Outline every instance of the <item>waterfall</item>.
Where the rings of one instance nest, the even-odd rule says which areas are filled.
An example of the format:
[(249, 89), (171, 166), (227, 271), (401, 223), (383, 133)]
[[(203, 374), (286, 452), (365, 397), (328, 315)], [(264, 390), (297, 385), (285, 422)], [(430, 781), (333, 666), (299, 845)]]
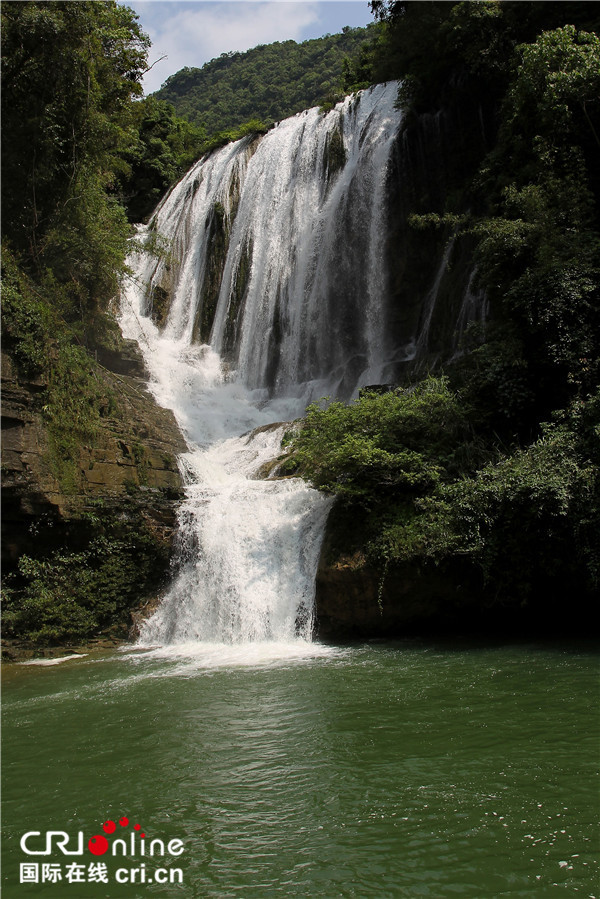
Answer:
[(433, 283), (424, 301), (422, 315), (422, 322), (420, 326), (416, 349), (418, 351), (425, 352), (427, 348), (432, 320), (438, 298), (441, 283), (448, 266), (448, 262), (454, 245), (455, 238), (451, 238), (448, 242), (445, 248), (435, 275)]
[(326, 114), (314, 108), (282, 122), (260, 138), (248, 137), (226, 146), (197, 163), (161, 202), (148, 226), (140, 227), (129, 263), (132, 273), (122, 292), (120, 322), (124, 335), (139, 341), (151, 377), (150, 388), (159, 403), (172, 409), (188, 442), (189, 452), (180, 459), (187, 495), (180, 511), (181, 556), (177, 576), (156, 614), (143, 625), (141, 640), (147, 644), (281, 642), (311, 639), (315, 574), (330, 500), (296, 478), (264, 479), (265, 464), (279, 456), (286, 422), (301, 414), (309, 401), (324, 396), (350, 398), (362, 385), (386, 381), (393, 350), (387, 343), (385, 242), (387, 161), (401, 120), (395, 105), (397, 85), (390, 82), (348, 98)]
[(474, 287), (478, 270), (474, 268), (471, 273), (463, 295), (461, 304), (457, 319), (456, 327), (453, 342), (454, 358), (461, 353), (461, 342), (469, 324), (476, 323), (483, 327), (488, 317), (488, 300), (483, 289)]

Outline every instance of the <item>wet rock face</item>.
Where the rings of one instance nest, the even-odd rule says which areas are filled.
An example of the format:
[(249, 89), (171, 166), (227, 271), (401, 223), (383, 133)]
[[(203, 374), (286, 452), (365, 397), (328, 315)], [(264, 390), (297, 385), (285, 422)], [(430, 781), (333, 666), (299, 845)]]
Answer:
[(142, 362), (138, 351), (126, 344), (122, 355), (115, 351), (104, 354), (96, 369), (107, 392), (116, 397), (115, 409), (103, 419), (94, 445), (80, 445), (75, 463), (75, 486), (66, 491), (56, 475), (43, 409), (46, 384), (42, 378), (26, 380), (18, 373), (9, 355), (2, 353), (2, 500), (2, 563), (9, 572), (23, 553), (40, 556), (67, 543), (75, 548), (85, 543), (86, 529), (81, 520), (92, 509), (106, 518), (123, 516), (122, 504), (125, 500), (130, 511), (133, 507), (162, 546), (171, 543), (176, 522), (175, 510), (181, 494), (181, 483), (176, 456), (187, 449), (171, 412), (157, 406), (144, 387)]
[(139, 379), (145, 379), (145, 369), (141, 352), (136, 341), (122, 339), (118, 350), (102, 346), (98, 346), (94, 351), (95, 359), (108, 371), (118, 375), (127, 375)]
[(410, 633), (450, 628), (462, 622), (462, 611), (457, 586), (437, 572), (420, 573), (407, 567), (386, 575), (380, 596), (379, 591), (382, 573), (367, 567), (357, 568), (341, 561), (333, 566), (321, 565), (317, 576), (316, 593), (316, 630), (319, 638), (344, 639), (382, 637), (397, 637)]
[(367, 563), (364, 552), (365, 530), (360, 514), (350, 513), (339, 504), (333, 507), (328, 520), (316, 581), (315, 616), (317, 638), (334, 640), (402, 637), (409, 634), (442, 633), (460, 630), (476, 630), (484, 624), (480, 585), (464, 565), (440, 567), (429, 565), (404, 564), (378, 570)]

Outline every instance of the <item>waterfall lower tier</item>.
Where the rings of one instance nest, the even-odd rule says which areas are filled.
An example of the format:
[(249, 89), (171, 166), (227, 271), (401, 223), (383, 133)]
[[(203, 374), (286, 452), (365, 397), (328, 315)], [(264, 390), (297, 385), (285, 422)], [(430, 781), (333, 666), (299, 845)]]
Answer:
[(185, 456), (190, 482), (180, 518), (183, 543), (179, 574), (157, 613), (143, 627), (140, 639), (145, 643), (185, 643), (197, 641), (240, 643), (263, 641), (288, 642), (295, 639), (310, 640), (313, 616), (314, 576), (318, 561), (324, 525), (330, 501), (297, 479), (273, 480), (254, 480), (253, 476), (263, 461), (277, 454), (283, 430), (281, 426), (275, 430), (230, 440), (213, 446), (210, 450)]
[(263, 427), (300, 416), (309, 401), (322, 396), (349, 398), (364, 384), (386, 381), (394, 348), (388, 346), (386, 308), (386, 184), (388, 159), (401, 119), (395, 107), (397, 85), (388, 83), (349, 98), (325, 115), (314, 109), (282, 122), (260, 139), (246, 139), (227, 146), (196, 164), (159, 206), (148, 227), (138, 229), (138, 249), (130, 257), (131, 276), (123, 290), (120, 317), (123, 334), (139, 341), (151, 376), (150, 388), (159, 403), (173, 410), (190, 447), (181, 461), (188, 492), (180, 514), (181, 555), (178, 574), (156, 614), (141, 628), (142, 643), (179, 645), (197, 641), (225, 644), (311, 640), (315, 575), (330, 501), (298, 479), (266, 480), (256, 477), (261, 465), (278, 456), (284, 427)]

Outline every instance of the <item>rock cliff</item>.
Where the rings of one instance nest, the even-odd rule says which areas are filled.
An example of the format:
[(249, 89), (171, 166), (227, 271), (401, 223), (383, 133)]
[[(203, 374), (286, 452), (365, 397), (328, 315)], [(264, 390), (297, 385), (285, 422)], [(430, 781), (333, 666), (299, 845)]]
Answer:
[[(157, 405), (145, 387), (146, 375), (139, 350), (133, 342), (124, 342), (119, 350), (96, 349), (94, 371), (107, 400), (96, 436), (89, 444), (78, 446), (75, 458), (69, 460), (72, 472), (67, 484), (58, 464), (45, 414), (46, 375), (25, 378), (8, 352), (2, 353), (2, 560), (4, 573), (19, 583), (18, 560), (24, 555), (37, 560), (51, 558), (53, 554), (85, 550), (97, 535), (116, 534), (121, 541), (143, 534), (155, 547), (152, 571), (140, 572), (140, 603), (147, 600), (149, 583), (155, 584), (157, 591), (168, 572), (176, 525), (176, 508), (182, 492), (176, 456), (187, 448), (171, 412)], [(130, 622), (130, 607), (110, 621), (124, 634)]]
[(481, 586), (471, 571), (458, 565), (453, 568), (407, 564), (391, 566), (385, 571), (369, 564), (364, 552), (364, 527), (359, 514), (350, 515), (339, 504), (330, 511), (316, 579), (316, 635), (322, 639), (353, 639), (401, 637), (410, 633), (452, 632), (457, 630), (476, 631), (489, 625), (494, 614), (481, 603)]

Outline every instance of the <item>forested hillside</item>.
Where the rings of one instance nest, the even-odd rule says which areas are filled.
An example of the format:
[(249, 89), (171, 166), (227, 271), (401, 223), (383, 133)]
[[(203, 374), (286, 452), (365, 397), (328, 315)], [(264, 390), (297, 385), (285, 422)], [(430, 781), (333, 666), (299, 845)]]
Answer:
[(203, 129), (206, 136), (238, 126), (252, 119), (268, 122), (276, 121), (343, 95), (342, 87), (349, 60), (360, 53), (361, 47), (372, 40), (379, 27), (375, 23), (365, 28), (344, 28), (342, 33), (297, 43), (293, 40), (258, 46), (246, 52), (226, 53), (198, 68), (185, 68), (170, 77), (154, 96), (171, 104), (178, 114)]

